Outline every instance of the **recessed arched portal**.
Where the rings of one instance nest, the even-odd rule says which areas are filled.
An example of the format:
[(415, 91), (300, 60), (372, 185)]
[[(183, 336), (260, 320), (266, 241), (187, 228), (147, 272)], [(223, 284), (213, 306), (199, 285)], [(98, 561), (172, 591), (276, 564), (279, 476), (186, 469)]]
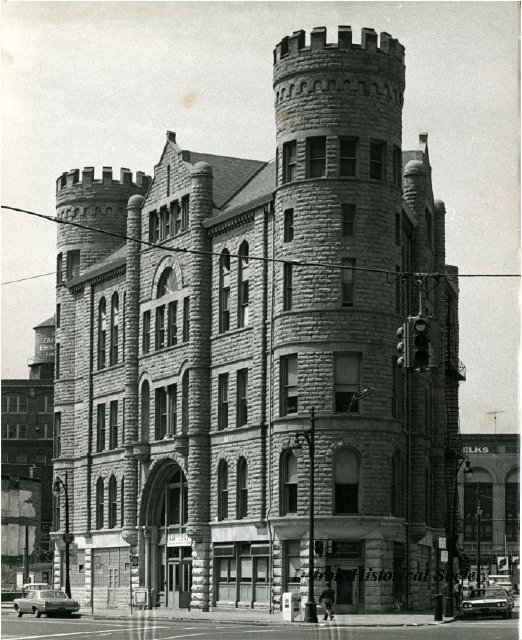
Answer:
[(190, 606), (192, 580), (192, 541), (186, 534), (186, 526), (188, 518), (188, 485), (183, 468), (174, 459), (166, 458), (153, 465), (143, 492), (140, 522), (145, 528), (145, 584), (150, 588), (152, 605), (169, 608), (186, 608)]

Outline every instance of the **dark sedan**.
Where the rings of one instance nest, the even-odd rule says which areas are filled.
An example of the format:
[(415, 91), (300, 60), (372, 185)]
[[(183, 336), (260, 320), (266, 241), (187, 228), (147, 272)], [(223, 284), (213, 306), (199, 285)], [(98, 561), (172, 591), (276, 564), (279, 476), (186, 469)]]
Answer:
[(25, 613), (31, 614), (38, 618), (43, 614), (50, 615), (62, 615), (69, 616), (74, 612), (78, 611), (80, 606), (77, 601), (67, 597), (64, 592), (58, 589), (48, 589), (50, 590), (31, 591), (23, 598), (18, 598), (14, 600), (14, 607), (19, 618)]

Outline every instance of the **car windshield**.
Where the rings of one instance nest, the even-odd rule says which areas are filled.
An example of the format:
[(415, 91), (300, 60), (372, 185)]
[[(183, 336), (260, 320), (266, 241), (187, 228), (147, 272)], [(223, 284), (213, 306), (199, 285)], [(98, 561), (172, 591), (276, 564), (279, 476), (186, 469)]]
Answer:
[(473, 590), (470, 595), (470, 598), (506, 598), (506, 591), (503, 589), (481, 589), (479, 590)]
[(48, 600), (57, 599), (64, 599), (67, 597), (66, 596), (62, 591), (58, 590), (53, 590), (51, 591), (41, 591), (39, 595), (40, 598)]

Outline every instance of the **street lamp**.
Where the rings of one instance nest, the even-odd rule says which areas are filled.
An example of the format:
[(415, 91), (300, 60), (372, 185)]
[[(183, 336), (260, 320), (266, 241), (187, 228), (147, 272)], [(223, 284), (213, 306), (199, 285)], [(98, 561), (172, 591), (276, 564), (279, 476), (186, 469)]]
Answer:
[[(56, 476), (53, 486), (53, 494), (59, 500), (62, 487), (64, 491), (65, 509), (65, 531), (62, 537), (65, 544), (65, 592), (67, 597), (71, 598), (70, 579), (70, 546), (74, 538), (73, 534), (69, 530), (69, 509), (68, 486), (68, 482), (67, 471), (65, 471), (65, 482), (58, 476)], [(61, 523), (57, 523), (59, 527)]]
[(448, 589), (450, 589), (446, 602), (446, 616), (453, 617), (453, 606), (454, 558), (456, 554), (456, 546), (458, 534), (457, 529), (458, 499), (458, 474), (463, 464), (465, 464), (464, 474), (468, 475), (472, 475), (473, 471), (468, 457), (464, 457), (460, 452), (456, 452), (456, 463), (452, 501), (450, 527), (450, 532), (448, 548), (448, 558), (447, 581)]
[(314, 597), (314, 471), (315, 449), (315, 410), (312, 406), (310, 413), (310, 429), (305, 431), (298, 431), (295, 435), (295, 440), (292, 449), (302, 449), (302, 443), (299, 437), (303, 437), (308, 445), (310, 464), (309, 487), (309, 569), (308, 600), (305, 605), (305, 622), (317, 623), (317, 606)]
[(477, 519), (477, 584), (476, 586), (479, 590), (481, 586), (481, 569), (480, 565), (481, 559), (481, 531), (480, 533), (481, 522), (482, 510), (480, 506), (480, 497), (479, 492), (480, 484), (478, 482), (476, 492), (476, 499), (477, 509), (476, 513)]

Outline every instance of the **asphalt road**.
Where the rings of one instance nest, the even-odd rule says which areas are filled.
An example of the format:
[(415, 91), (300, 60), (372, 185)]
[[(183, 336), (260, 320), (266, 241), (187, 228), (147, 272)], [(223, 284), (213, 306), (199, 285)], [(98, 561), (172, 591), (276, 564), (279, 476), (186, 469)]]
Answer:
[(175, 640), (180, 639), (217, 640), (350, 640), (414, 640), (418, 637), (422, 640), (518, 640), (518, 619), (506, 620), (486, 619), (458, 621), (450, 624), (415, 627), (359, 627), (337, 627), (326, 624), (312, 627), (283, 625), (222, 624), (210, 625), (206, 622), (196, 622), (190, 623), (178, 621), (99, 620), (78, 617), (69, 620), (44, 617), (38, 620), (28, 617), (19, 619), (10, 613), (2, 613), (2, 640), (92, 640), (103, 638), (110, 640)]

